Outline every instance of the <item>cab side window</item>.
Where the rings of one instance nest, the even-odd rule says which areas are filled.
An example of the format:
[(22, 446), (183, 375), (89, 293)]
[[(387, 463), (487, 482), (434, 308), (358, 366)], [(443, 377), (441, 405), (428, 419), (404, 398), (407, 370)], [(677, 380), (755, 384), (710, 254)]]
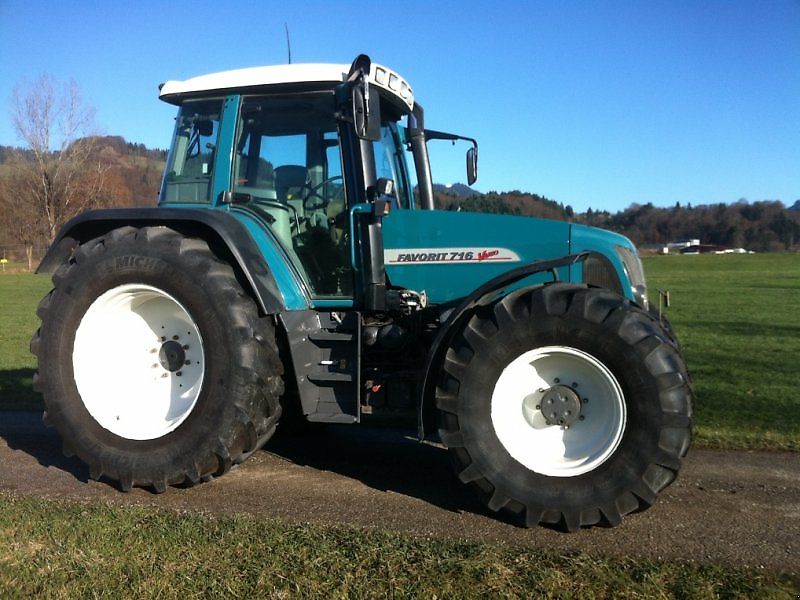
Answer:
[(214, 161), (222, 107), (222, 100), (204, 100), (202, 101), (188, 101), (183, 104), (176, 119), (176, 126), (160, 195), (160, 202), (193, 203), (210, 203), (212, 186)]

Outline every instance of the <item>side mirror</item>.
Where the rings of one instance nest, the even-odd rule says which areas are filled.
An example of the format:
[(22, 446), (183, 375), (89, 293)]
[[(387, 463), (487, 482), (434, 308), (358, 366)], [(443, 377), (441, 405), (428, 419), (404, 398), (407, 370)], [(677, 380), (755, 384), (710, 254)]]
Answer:
[(363, 79), (354, 83), (351, 93), (353, 122), (356, 134), (360, 139), (371, 141), (378, 141), (381, 137), (381, 128), (380, 97), (376, 91), (371, 91), (368, 83)]
[(371, 69), (371, 60), (366, 54), (359, 54), (353, 62), (348, 73), (346, 82), (350, 89), (351, 110), (355, 132), (360, 139), (371, 141), (378, 141), (381, 136), (381, 130), (380, 99), (378, 93), (370, 90), (368, 79)]
[(470, 186), (477, 180), (478, 158), (477, 146), (468, 149), (466, 156), (467, 181)]

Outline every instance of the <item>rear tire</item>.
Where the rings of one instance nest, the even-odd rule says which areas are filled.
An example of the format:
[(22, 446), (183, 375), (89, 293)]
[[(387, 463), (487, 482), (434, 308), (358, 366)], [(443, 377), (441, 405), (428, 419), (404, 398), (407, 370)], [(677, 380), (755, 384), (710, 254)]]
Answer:
[(34, 387), (44, 395), (46, 423), (56, 428), (63, 440), (65, 455), (75, 454), (89, 466), (92, 479), (106, 477), (117, 482), (124, 491), (140, 485), (162, 493), (168, 485), (190, 485), (221, 475), (262, 446), (274, 432), (281, 411), (279, 398), (284, 388), (273, 323), (259, 315), (254, 301), (242, 290), (231, 267), (217, 258), (204, 240), (185, 237), (165, 227), (123, 227), (81, 245), (53, 276), (54, 289), (40, 302), (37, 312), (43, 321), (30, 346), (40, 363)]
[(490, 306), (479, 308), (465, 323), (447, 351), (436, 399), (441, 419), (440, 438), (449, 449), (459, 478), (473, 487), (490, 510), (511, 512), (526, 526), (546, 524), (570, 531), (597, 524), (617, 525), (625, 514), (649, 507), (662, 489), (674, 480), (691, 439), (691, 393), (680, 354), (650, 315), (609, 291), (568, 284), (553, 284), (511, 293)]

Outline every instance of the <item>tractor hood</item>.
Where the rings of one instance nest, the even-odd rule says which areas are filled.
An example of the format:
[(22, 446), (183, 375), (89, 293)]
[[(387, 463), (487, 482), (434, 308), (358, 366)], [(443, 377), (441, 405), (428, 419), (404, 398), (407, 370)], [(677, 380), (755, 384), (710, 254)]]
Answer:
[[(598, 251), (600, 250), (593, 245), (598, 245), (613, 251), (614, 247), (621, 246), (636, 252), (635, 245), (624, 235), (594, 227), (574, 223), (570, 224), (571, 230), (571, 252), (580, 252), (585, 250)], [(587, 246), (583, 248), (580, 246)]]
[[(431, 302), (439, 304), (458, 301), (490, 279), (514, 268), (537, 260), (562, 257), (570, 253), (570, 223), (534, 218), (478, 213), (421, 210), (394, 211), (383, 220), (385, 269), (391, 284), (419, 291), (425, 291)], [(564, 279), (569, 279), (569, 267), (565, 267), (560, 275)], [(539, 275), (535, 281), (552, 279), (546, 275)]]
[[(394, 211), (383, 220), (385, 270), (392, 285), (425, 292), (432, 303), (440, 304), (459, 301), (490, 279), (519, 266), (538, 260), (551, 259), (584, 252), (591, 252), (595, 261), (602, 262), (610, 279), (614, 279), (613, 289), (639, 303), (645, 302), (646, 289), (642, 267), (635, 247), (626, 236), (593, 227), (548, 219), (480, 213), (420, 210)], [(559, 269), (559, 279), (577, 282), (584, 281), (583, 265)], [(523, 281), (519, 285), (549, 281), (553, 277), (548, 274), (539, 274)]]

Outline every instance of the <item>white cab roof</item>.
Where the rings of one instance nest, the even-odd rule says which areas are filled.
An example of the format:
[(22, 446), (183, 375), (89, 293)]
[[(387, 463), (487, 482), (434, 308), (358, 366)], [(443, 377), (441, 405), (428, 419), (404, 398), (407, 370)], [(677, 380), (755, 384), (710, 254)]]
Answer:
[[(321, 83), (340, 83), (346, 80), (351, 65), (341, 64), (305, 63), (247, 68), (208, 74), (181, 81), (170, 80), (161, 85), (159, 95), (160, 99), (175, 104), (179, 104), (183, 95), (282, 84)], [(368, 80), (399, 100), (411, 110), (414, 105), (413, 91), (405, 80), (392, 70), (373, 62)]]
[(309, 64), (293, 64), (247, 68), (208, 74), (181, 81), (168, 81), (161, 86), (159, 97), (164, 100), (170, 102), (172, 96), (208, 91), (291, 83), (327, 83), (344, 81), (349, 70), (349, 65), (341, 64)]

